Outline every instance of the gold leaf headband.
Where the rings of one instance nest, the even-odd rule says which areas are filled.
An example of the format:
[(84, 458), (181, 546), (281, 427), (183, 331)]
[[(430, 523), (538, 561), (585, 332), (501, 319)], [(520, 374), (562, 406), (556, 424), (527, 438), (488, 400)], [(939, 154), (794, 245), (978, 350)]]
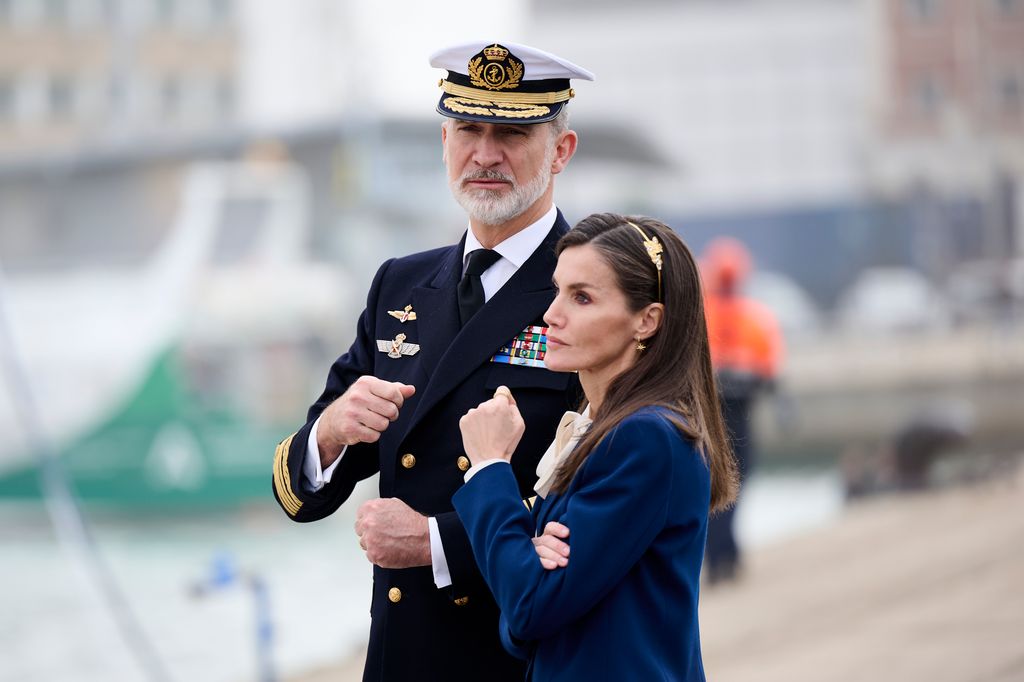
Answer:
[(663, 262), (662, 255), (664, 249), (656, 235), (652, 237), (648, 237), (644, 231), (638, 226), (630, 221), (625, 221), (639, 232), (643, 239), (643, 243), (649, 257), (656, 268), (658, 273), (658, 301), (662, 303), (662, 287), (661, 274)]

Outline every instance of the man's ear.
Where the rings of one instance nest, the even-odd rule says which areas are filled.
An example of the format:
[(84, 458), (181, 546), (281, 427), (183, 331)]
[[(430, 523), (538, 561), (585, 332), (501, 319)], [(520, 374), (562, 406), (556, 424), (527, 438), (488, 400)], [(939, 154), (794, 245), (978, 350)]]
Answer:
[(442, 158), (443, 162), (447, 163), (447, 148), (446, 144), (447, 140), (447, 121), (443, 121), (441, 124), (442, 153)]
[(638, 322), (634, 336), (642, 340), (649, 338), (659, 330), (662, 323), (664, 312), (664, 304), (660, 303), (651, 303), (640, 312)]
[(555, 144), (555, 154), (552, 162), (551, 169), (552, 174), (558, 174), (565, 168), (576, 151), (578, 140), (577, 134), (572, 130), (567, 130), (560, 134), (558, 141)]

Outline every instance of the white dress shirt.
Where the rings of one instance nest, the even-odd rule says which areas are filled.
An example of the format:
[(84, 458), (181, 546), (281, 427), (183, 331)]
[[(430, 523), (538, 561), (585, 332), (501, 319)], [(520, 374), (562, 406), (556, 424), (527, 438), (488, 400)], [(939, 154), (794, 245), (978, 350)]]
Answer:
[[(555, 222), (557, 209), (553, 204), (548, 212), (535, 222), (493, 247), (501, 257), (480, 276), (484, 291), (485, 303), (511, 278), (541, 244)], [(318, 418), (311, 429), (307, 443), (307, 452), (303, 464), (304, 486), (309, 493), (318, 491), (331, 481), (332, 476), (348, 447), (343, 448), (340, 456), (326, 469), (322, 469), (317, 441)], [(437, 523), (433, 517), (427, 517), (430, 535), (432, 567), (435, 583), (439, 589), (452, 584)], [(463, 256), (463, 269), (465, 269), (470, 251), (483, 248), (470, 226), (467, 231)]]

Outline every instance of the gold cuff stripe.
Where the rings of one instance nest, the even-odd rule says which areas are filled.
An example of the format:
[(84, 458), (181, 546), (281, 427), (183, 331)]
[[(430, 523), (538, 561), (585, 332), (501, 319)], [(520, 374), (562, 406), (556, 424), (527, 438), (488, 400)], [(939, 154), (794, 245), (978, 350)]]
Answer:
[(273, 474), (274, 486), (278, 494), (278, 498), (282, 506), (289, 515), (293, 516), (297, 513), (297, 509), (293, 501), (287, 495), (287, 490), (283, 482), (282, 469), (282, 452), (280, 443), (275, 454)]
[(302, 501), (296, 496), (292, 488), (290, 473), (288, 467), (288, 461), (289, 451), (294, 437), (294, 433), (279, 445), (281, 466), (280, 464), (280, 473), (283, 484), (283, 489), (284, 495), (294, 509), (293, 515), (298, 512), (302, 505)]
[(497, 103), (528, 104), (552, 104), (566, 101), (574, 97), (574, 90), (570, 88), (557, 92), (543, 93), (509, 93), (492, 91), (455, 84), (443, 79), (441, 85), (446, 93), (453, 95)]
[(274, 479), (279, 498), (287, 513), (292, 516), (296, 515), (301, 507), (301, 502), (294, 494), (291, 488), (287, 464), (288, 449), (291, 437), (283, 443), (279, 445), (275, 458)]
[(285, 509), (291, 516), (295, 516), (301, 508), (302, 503), (293, 492), (287, 462), (289, 449), (295, 434), (293, 434), (279, 444), (275, 453), (274, 470), (274, 482), (280, 499)]

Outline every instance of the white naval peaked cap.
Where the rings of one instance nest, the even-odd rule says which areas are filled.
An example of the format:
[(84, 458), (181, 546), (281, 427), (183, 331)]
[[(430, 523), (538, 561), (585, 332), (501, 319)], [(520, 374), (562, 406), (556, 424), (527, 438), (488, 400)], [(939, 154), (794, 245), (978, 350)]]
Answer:
[(448, 77), (438, 83), (444, 91), (437, 105), (437, 112), (449, 117), (491, 123), (531, 124), (551, 120), (576, 93), (570, 86), (570, 79), (595, 80), (592, 73), (567, 60), (539, 49), (515, 43), (478, 41), (441, 49), (430, 56), (430, 66), (448, 69)]

